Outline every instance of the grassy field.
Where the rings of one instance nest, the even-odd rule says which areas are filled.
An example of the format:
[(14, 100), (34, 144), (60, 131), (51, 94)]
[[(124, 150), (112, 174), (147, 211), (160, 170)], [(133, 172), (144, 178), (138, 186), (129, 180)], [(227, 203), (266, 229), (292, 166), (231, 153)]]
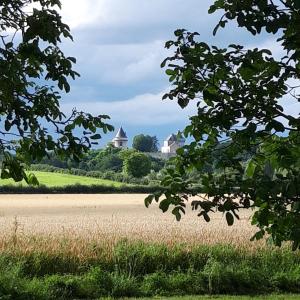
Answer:
[[(81, 185), (112, 185), (117, 187), (122, 185), (122, 183), (108, 180), (89, 177), (71, 175), (69, 174), (62, 174), (58, 173), (46, 172), (35, 171), (31, 173), (34, 173), (37, 177), (40, 184), (50, 187), (59, 186), (59, 187), (63, 186), (80, 184)], [(12, 180), (8, 179), (9, 180), (0, 180), (0, 185), (22, 185), (26, 186), (27, 184), (25, 182), (21, 183), (16, 183)]]

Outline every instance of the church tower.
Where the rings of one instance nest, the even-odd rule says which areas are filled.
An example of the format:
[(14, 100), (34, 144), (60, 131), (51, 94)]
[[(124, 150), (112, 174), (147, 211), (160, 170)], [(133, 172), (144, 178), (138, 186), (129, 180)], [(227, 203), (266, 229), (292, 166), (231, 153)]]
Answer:
[(125, 132), (121, 126), (117, 133), (115, 137), (112, 141), (114, 146), (117, 148), (127, 148), (127, 145), (128, 139)]

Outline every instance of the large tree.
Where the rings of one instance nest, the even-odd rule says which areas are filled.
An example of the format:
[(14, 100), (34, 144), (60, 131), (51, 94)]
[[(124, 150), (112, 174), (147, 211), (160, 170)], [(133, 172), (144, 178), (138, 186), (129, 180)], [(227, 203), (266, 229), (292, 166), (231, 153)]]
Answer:
[(94, 117), (90, 114), (75, 110), (67, 117), (60, 108), (60, 91), (69, 93), (70, 87), (68, 77), (75, 79), (79, 74), (73, 70), (73, 64), (77, 61), (72, 57), (66, 57), (59, 47), (59, 45), (63, 39), (72, 39), (69, 27), (61, 21), (61, 17), (57, 11), (61, 5), (60, 0), (3, 0), (0, 4), (0, 152), (3, 156), (1, 171), (1, 178), (12, 178), (17, 181), (24, 179), (30, 183), (36, 182), (35, 177), (27, 176), (24, 170), (24, 166), (34, 160), (38, 160), (47, 155), (50, 150), (62, 157), (70, 157), (78, 161), (82, 156), (101, 135), (96, 132), (99, 127), (105, 132), (113, 128), (103, 122), (109, 116), (103, 115)]
[(124, 161), (123, 168), (124, 173), (131, 176), (139, 178), (145, 176), (149, 174), (151, 170), (151, 162), (150, 158), (146, 155), (142, 153), (138, 152), (133, 152), (127, 156)]
[(143, 152), (157, 152), (158, 150), (158, 141), (156, 136), (152, 136), (141, 134), (137, 135), (133, 138), (133, 140), (132, 147), (137, 150)]
[[(186, 201), (191, 196), (199, 195), (190, 205), (208, 222), (212, 212), (220, 212), (226, 215), (228, 225), (232, 225), (238, 216), (238, 210), (244, 208), (254, 208), (252, 223), (258, 226), (259, 230), (252, 239), (258, 239), (267, 234), (276, 245), (281, 245), (283, 241), (292, 241), (294, 250), (300, 247), (300, 122), (299, 115), (300, 55), (300, 0), (218, 0), (210, 7), (209, 14), (218, 11), (224, 12), (214, 31), (214, 35), (231, 20), (236, 20), (238, 26), (244, 28), (254, 35), (260, 34), (264, 31), (274, 37), (283, 54), (280, 59), (276, 59), (269, 49), (247, 49), (240, 45), (233, 44), (225, 48), (208, 45), (200, 40), (197, 33), (179, 29), (175, 32), (176, 40), (166, 42), (166, 47), (175, 49), (174, 55), (168, 58), (162, 63), (173, 87), (164, 97), (176, 101), (183, 109), (192, 101), (198, 103), (198, 112), (190, 118), (190, 124), (185, 128), (184, 135), (193, 139), (191, 143), (178, 150), (174, 168), (170, 169), (162, 182), (164, 189), (159, 193), (149, 196), (145, 201), (148, 206), (153, 200), (160, 201), (160, 208), (166, 212), (171, 206), (178, 221), (185, 210)], [(190, 182), (184, 180), (186, 173), (194, 169), (200, 172), (201, 193), (194, 191)], [(204, 170), (205, 166), (214, 161), (216, 149), (222, 150), (222, 157), (215, 166), (218, 170), (217, 175)], [(294, 104), (293, 114), (286, 109), (288, 104)], [(250, 155), (248, 162), (244, 162), (245, 155)]]

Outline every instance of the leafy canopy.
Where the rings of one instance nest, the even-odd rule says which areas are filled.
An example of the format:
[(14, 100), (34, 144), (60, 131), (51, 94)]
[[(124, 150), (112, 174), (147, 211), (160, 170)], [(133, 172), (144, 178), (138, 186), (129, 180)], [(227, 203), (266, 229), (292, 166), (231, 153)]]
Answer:
[(59, 47), (60, 42), (65, 38), (72, 40), (69, 27), (61, 21), (61, 17), (56, 9), (61, 7), (60, 0), (3, 0), (0, 5), (0, 152), (4, 157), (2, 164), (1, 178), (12, 178), (17, 181), (24, 179), (30, 183), (37, 183), (33, 175), (27, 176), (24, 170), (24, 165), (34, 160), (38, 160), (47, 155), (50, 150), (62, 157), (70, 157), (75, 160), (79, 160), (82, 156), (101, 136), (95, 131), (99, 128), (106, 132), (114, 129), (105, 123), (106, 115), (94, 116), (74, 109), (69, 117), (60, 110), (60, 92), (70, 92), (69, 78), (74, 79), (80, 75), (73, 69), (73, 64), (77, 61), (72, 57), (66, 57)]
[(133, 142), (132, 147), (137, 150), (143, 152), (157, 152), (158, 150), (158, 141), (156, 136), (152, 136), (141, 134), (139, 134), (133, 138)]
[(150, 173), (151, 167), (151, 162), (150, 158), (146, 155), (142, 153), (134, 151), (135, 152), (126, 152), (130, 155), (124, 156), (126, 157), (124, 161), (123, 168), (124, 173), (131, 176), (139, 178), (145, 176)]
[[(276, 59), (268, 49), (246, 49), (241, 45), (232, 44), (225, 48), (208, 45), (200, 40), (197, 32), (189, 32), (183, 29), (175, 31), (176, 40), (166, 42), (166, 48), (174, 49), (174, 55), (165, 59), (163, 63), (172, 86), (171, 90), (164, 95), (164, 99), (177, 100), (182, 109), (192, 101), (197, 101), (198, 113), (190, 118), (190, 123), (185, 129), (184, 136), (194, 138), (191, 143), (178, 150), (174, 169), (170, 169), (162, 181), (163, 191), (145, 199), (147, 207), (153, 200), (160, 201), (161, 210), (166, 211), (172, 206), (172, 212), (178, 220), (185, 211), (186, 201), (189, 196), (199, 196), (191, 204), (198, 215), (209, 221), (211, 212), (220, 212), (225, 214), (228, 225), (232, 226), (240, 208), (255, 208), (252, 222), (260, 229), (252, 239), (260, 239), (267, 233), (271, 241), (280, 246), (283, 241), (292, 241), (294, 249), (300, 248), (300, 133), (299, 105), (300, 49), (300, 1), (296, 0), (217, 0), (210, 8), (209, 12), (222, 11), (223, 15), (215, 29), (214, 34), (231, 20), (236, 20), (239, 26), (247, 29), (251, 34), (256, 35), (264, 31), (277, 38), (278, 47), (282, 46), (283, 57)], [(193, 191), (191, 182), (183, 179), (192, 169), (200, 172), (201, 193)], [(218, 170), (217, 174), (205, 170), (205, 165), (213, 163), (215, 149), (222, 150), (222, 157), (215, 166)], [(295, 110), (292, 114), (285, 110), (285, 106), (293, 103)], [(246, 163), (242, 160), (247, 155), (251, 157)]]

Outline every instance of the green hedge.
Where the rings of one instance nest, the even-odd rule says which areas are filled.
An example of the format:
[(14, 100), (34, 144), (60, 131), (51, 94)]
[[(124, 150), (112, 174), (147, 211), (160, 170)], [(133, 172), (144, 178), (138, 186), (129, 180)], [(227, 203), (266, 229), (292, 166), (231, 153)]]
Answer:
[(78, 260), (60, 255), (52, 255), (42, 253), (20, 254), (0, 254), (0, 299), (94, 299), (104, 297), (126, 297), (186, 295), (217, 294), (230, 294), (235, 295), (277, 293), (300, 293), (300, 258), (299, 253), (293, 253), (288, 250), (273, 250), (269, 249), (261, 250), (255, 253), (245, 250), (238, 250), (228, 246), (201, 246), (188, 250), (180, 247), (170, 248), (163, 245), (148, 245), (141, 243), (133, 243), (121, 242), (113, 251), (110, 256), (102, 256), (91, 261), (82, 263)]
[(126, 185), (123, 185), (119, 187), (114, 186), (102, 185), (88, 185), (90, 186), (77, 184), (75, 185), (69, 185), (61, 187), (49, 187), (42, 185), (36, 187), (32, 186), (18, 186), (10, 185), (0, 186), (0, 194), (87, 194), (110, 193), (147, 193), (145, 194), (152, 193), (160, 189), (160, 187), (156, 186)]

